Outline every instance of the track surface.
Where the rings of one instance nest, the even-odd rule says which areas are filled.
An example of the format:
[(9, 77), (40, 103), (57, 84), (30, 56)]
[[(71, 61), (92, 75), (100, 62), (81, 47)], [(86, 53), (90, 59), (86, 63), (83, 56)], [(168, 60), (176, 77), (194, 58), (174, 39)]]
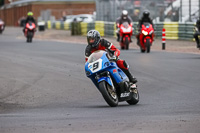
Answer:
[(109, 107), (95, 87), (85, 75), (84, 70), (84, 50), (86, 45), (62, 42), (35, 40), (31, 43), (26, 43), (24, 38), (22, 37), (21, 32), (13, 28), (8, 28), (0, 37), (0, 129), (0, 133), (59, 133), (74, 132), (87, 133), (106, 132), (115, 133), (113, 132), (136, 133), (196, 133), (200, 133), (200, 74), (200, 54), (177, 53), (158, 51), (152, 50), (150, 54), (141, 54), (138, 49), (131, 49), (127, 51), (121, 51), (120, 59), (126, 59), (130, 66), (130, 69), (138, 80), (138, 89), (140, 93), (140, 102), (134, 106), (130, 106), (125, 102), (119, 103), (119, 106), (114, 108)]

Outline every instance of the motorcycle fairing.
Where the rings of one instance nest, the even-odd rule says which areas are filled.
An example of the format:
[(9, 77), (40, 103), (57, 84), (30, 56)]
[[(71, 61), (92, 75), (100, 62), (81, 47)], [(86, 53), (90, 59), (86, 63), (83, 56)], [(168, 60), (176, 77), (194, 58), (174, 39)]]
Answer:
[[(90, 63), (88, 62), (85, 63), (85, 72), (87, 76), (88, 77), (90, 78), (97, 88), (98, 88), (98, 84), (102, 81), (106, 81), (109, 85), (113, 86), (112, 81), (118, 84), (118, 85), (126, 81), (128, 81), (128, 78), (124, 72), (117, 66), (116, 62), (112, 61), (110, 62), (107, 56), (105, 51), (102, 56), (102, 57), (97, 60)], [(103, 74), (101, 74), (106, 72), (108, 72), (110, 76)], [(123, 93), (123, 90), (122, 91)]]

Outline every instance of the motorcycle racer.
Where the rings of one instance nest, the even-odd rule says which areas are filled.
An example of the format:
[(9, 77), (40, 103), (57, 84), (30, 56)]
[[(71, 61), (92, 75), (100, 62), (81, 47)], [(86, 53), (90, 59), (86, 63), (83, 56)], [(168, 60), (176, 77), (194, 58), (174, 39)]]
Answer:
[(143, 15), (141, 19), (139, 20), (138, 25), (138, 33), (139, 31), (138, 35), (136, 35), (137, 40), (137, 44), (139, 44), (139, 39), (140, 29), (142, 28), (142, 24), (146, 22), (150, 23), (153, 27), (154, 29), (154, 25), (151, 18), (148, 16), (150, 16), (150, 12), (146, 10), (146, 11), (143, 12)]
[(90, 30), (87, 34), (87, 39), (88, 45), (86, 46), (85, 53), (85, 60), (87, 61), (89, 56), (95, 51), (100, 50), (104, 50), (108, 49), (114, 51), (114, 55), (117, 57), (116, 61), (117, 65), (128, 77), (131, 83), (135, 84), (137, 81), (138, 80), (134, 77), (132, 75), (129, 70), (129, 66), (125, 61), (118, 58), (118, 57), (120, 54), (120, 50), (118, 49), (111, 43), (105, 39), (102, 39), (99, 32), (95, 30)]
[(197, 46), (197, 48), (200, 48), (200, 44), (199, 40), (198, 35), (200, 35), (200, 20), (199, 18), (196, 22), (195, 31), (194, 35), (193, 35), (195, 39)]
[(35, 24), (36, 26), (36, 22), (33, 16), (33, 12), (29, 11), (27, 14), (27, 17), (25, 21), (25, 26), (23, 30), (23, 32), (25, 32), (26, 24), (26, 23), (31, 22)]
[[(128, 16), (128, 11), (127, 10), (123, 10), (121, 16), (117, 18), (116, 23), (117, 32), (116, 30), (117, 34), (116, 32), (117, 36), (117, 40), (119, 43), (120, 39), (120, 35), (119, 31), (120, 25), (124, 23), (124, 22), (128, 22), (128, 24), (132, 26), (132, 21), (131, 17)], [(132, 41), (130, 37), (131, 43)]]

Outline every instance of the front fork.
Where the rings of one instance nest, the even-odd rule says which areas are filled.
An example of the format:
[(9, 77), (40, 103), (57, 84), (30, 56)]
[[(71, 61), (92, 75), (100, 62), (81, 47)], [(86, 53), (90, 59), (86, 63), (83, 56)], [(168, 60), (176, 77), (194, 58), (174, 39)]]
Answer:
[(114, 88), (114, 85), (112, 80), (110, 76), (110, 73), (107, 71), (99, 74), (96, 74), (95, 78), (97, 81), (97, 83), (99, 83), (103, 81), (107, 82), (108, 84)]

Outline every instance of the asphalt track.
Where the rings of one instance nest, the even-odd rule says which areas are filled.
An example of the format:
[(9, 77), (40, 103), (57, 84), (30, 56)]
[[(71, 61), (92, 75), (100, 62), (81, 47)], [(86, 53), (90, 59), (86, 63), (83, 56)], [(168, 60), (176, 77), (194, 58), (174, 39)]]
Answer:
[(138, 89), (140, 93), (140, 100), (137, 105), (131, 106), (125, 102), (119, 103), (118, 107), (112, 108), (108, 106), (96, 88), (85, 75), (84, 68), (84, 50), (87, 45), (63, 42), (43, 40), (33, 40), (33, 43), (26, 43), (20, 31), (16, 30), (12, 28), (8, 28), (0, 37), (0, 129), (0, 133), (64, 133), (68, 132), (73, 133), (101, 133), (105, 132), (114, 133), (180, 133), (200, 133), (200, 87), (200, 54), (178, 53), (152, 50), (150, 54), (141, 54), (138, 49), (131, 49), (127, 51), (121, 51), (120, 59), (125, 59), (128, 63), (132, 72), (138, 80)]

